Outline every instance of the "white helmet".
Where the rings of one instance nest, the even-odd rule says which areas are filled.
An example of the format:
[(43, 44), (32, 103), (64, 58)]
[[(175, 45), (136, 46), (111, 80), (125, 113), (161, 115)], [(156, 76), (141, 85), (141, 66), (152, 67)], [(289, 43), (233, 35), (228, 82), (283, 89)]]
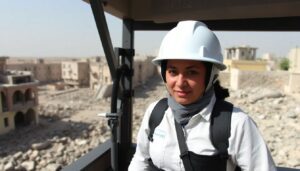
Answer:
[(151, 61), (156, 65), (160, 65), (161, 61), (164, 60), (174, 59), (191, 60), (209, 62), (213, 64), (217, 69), (222, 70), (226, 69), (226, 67), (223, 63), (223, 58), (219, 41), (215, 34), (210, 30), (207, 27), (204, 23), (197, 21), (180, 21), (177, 26), (167, 33), (167, 34), (164, 38), (160, 47), (159, 53), (157, 57)]

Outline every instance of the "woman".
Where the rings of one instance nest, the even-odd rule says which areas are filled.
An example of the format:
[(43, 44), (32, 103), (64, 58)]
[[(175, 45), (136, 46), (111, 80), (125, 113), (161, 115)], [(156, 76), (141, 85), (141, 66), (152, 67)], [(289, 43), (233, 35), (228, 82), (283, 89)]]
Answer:
[[(253, 120), (241, 110), (239, 108), (233, 107), (231, 114), (231, 122), (221, 122), (220, 124), (228, 124), (230, 134), (225, 150), (228, 156), (222, 158), (220, 151), (212, 144), (211, 133), (212, 115), (214, 108), (221, 103), (216, 103), (216, 101), (222, 101), (229, 95), (227, 91), (220, 86), (217, 77), (219, 71), (227, 68), (224, 64), (219, 41), (213, 32), (207, 28), (205, 24), (197, 21), (182, 21), (164, 37), (158, 56), (152, 62), (161, 67), (161, 74), (167, 88), (169, 95), (167, 99), (168, 108), (165, 111), (161, 121), (154, 131), (153, 136), (153, 140), (148, 138), (150, 133), (149, 122), (150, 115), (158, 102), (152, 103), (146, 111), (138, 134), (136, 151), (129, 167), (130, 171), (151, 170), (191, 170), (218, 171), (223, 170), (231, 171), (236, 170), (261, 171), (276, 170), (273, 160), (266, 145)], [(185, 147), (189, 155), (185, 160), (182, 150)]]

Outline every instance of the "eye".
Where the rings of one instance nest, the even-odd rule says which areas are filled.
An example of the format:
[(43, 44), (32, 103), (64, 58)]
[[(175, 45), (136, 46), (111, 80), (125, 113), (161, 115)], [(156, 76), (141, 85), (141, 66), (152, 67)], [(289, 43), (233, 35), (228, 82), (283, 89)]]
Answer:
[(198, 75), (200, 73), (198, 71), (194, 70), (188, 70), (187, 73), (187, 75), (193, 76), (194, 75)]
[(177, 70), (172, 68), (168, 69), (167, 71), (169, 75), (173, 76), (177, 75)]

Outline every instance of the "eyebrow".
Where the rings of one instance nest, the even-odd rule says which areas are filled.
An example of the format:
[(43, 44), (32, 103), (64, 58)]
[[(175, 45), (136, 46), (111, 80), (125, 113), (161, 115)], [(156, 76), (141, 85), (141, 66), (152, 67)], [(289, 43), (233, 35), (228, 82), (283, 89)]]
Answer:
[[(200, 68), (194, 65), (192, 65), (185, 68), (186, 69), (198, 69)], [(168, 66), (166, 67), (168, 68), (175, 69), (178, 68), (172, 65)]]

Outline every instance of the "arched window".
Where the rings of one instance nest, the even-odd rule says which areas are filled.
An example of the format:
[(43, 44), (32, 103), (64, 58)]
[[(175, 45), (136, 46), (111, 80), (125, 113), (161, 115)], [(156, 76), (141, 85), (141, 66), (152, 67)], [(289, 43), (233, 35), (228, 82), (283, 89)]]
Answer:
[(32, 100), (34, 96), (33, 97), (33, 93), (31, 89), (27, 89), (25, 92), (25, 101), (31, 101)]
[(35, 111), (32, 109), (28, 109), (27, 113), (26, 111), (25, 119), (25, 123), (29, 125), (35, 123), (36, 123)]
[(24, 98), (24, 96), (22, 92), (18, 90), (15, 92), (14, 91), (13, 98), (13, 104), (22, 103)]
[(8, 111), (7, 100), (5, 95), (4, 92), (1, 92), (1, 97), (2, 111), (4, 112)]
[(21, 112), (17, 112), (14, 118), (15, 126), (17, 128), (18, 128), (22, 127), (26, 125), (25, 122), (25, 117), (23, 113)]

